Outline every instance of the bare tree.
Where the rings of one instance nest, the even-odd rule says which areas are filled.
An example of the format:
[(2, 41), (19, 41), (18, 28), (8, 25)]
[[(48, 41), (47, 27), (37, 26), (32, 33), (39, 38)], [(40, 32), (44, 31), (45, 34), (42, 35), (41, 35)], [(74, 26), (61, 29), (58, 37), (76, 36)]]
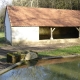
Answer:
[(10, 0), (10, 2), (7, 0), (0, 0), (1, 4), (0, 9), (0, 30), (3, 30), (4, 24), (4, 20), (5, 18), (4, 19), (5, 15), (5, 9), (7, 5), (12, 5), (11, 2)]
[(13, 5), (20, 6), (33, 7), (38, 7), (38, 0), (13, 0)]

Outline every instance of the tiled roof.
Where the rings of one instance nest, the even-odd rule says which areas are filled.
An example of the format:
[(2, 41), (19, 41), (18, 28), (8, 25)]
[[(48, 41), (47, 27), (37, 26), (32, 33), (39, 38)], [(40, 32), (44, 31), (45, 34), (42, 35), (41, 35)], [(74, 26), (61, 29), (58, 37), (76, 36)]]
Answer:
[(70, 10), (58, 9), (44, 8), (30, 8), (18, 6), (7, 6), (7, 9), (10, 20), (11, 26), (53, 26), (57, 27), (70, 26), (80, 26), (80, 10)]

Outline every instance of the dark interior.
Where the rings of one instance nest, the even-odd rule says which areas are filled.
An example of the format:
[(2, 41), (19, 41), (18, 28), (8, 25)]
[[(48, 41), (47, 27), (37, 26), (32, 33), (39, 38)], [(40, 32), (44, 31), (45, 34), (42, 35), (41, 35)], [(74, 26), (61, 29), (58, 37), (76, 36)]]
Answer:
[[(75, 28), (77, 27), (58, 27), (54, 30), (53, 34), (53, 38), (56, 39), (63, 39), (74, 38), (78, 38), (79, 37), (79, 33), (77, 29)], [(50, 39), (50, 27), (40, 27), (39, 30), (39, 39), (42, 40)]]

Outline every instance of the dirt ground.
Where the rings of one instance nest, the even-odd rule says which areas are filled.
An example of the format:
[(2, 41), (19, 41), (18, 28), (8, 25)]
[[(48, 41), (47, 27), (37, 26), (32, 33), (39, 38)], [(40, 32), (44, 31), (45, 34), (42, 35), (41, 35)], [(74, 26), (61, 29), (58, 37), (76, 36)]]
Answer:
[(62, 43), (60, 44), (51, 44), (53, 45), (49, 44), (45, 46), (39, 46), (41, 47), (37, 46), (36, 47), (30, 46), (31, 47), (27, 46), (14, 46), (8, 45), (0, 47), (0, 70), (4, 69), (9, 66), (13, 64), (11, 64), (6, 62), (6, 54), (10, 52), (21, 50), (32, 50), (37, 52), (41, 51), (50, 50), (54, 50), (60, 48), (68, 47), (78, 45), (80, 45), (80, 43), (73, 43), (65, 44), (67, 43), (63, 44)]

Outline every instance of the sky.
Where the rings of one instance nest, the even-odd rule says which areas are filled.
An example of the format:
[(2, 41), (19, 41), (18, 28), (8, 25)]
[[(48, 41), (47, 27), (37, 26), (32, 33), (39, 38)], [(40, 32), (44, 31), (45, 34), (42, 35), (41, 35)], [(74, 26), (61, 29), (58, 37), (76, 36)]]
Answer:
[(0, 0), (0, 16), (3, 15), (4, 7), (5, 9), (6, 5), (11, 5), (13, 0)]
[(0, 0), (0, 9), (6, 6), (6, 4), (11, 4), (12, 2), (12, 0)]

